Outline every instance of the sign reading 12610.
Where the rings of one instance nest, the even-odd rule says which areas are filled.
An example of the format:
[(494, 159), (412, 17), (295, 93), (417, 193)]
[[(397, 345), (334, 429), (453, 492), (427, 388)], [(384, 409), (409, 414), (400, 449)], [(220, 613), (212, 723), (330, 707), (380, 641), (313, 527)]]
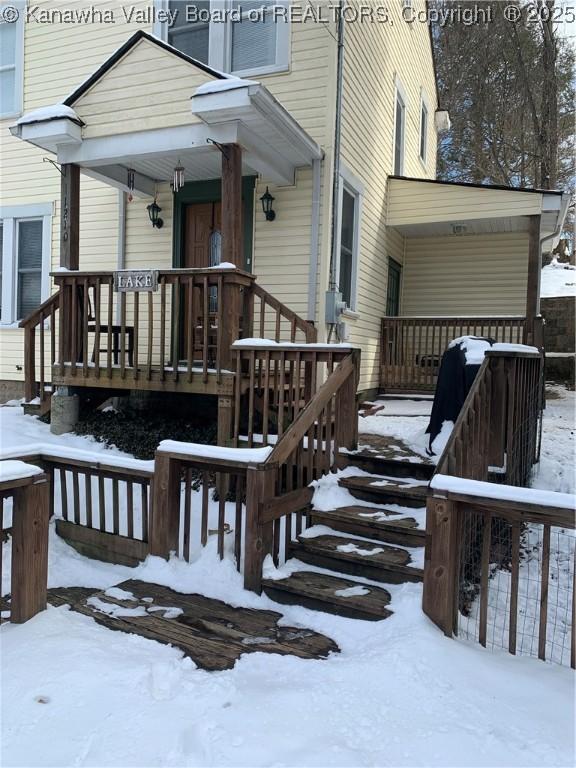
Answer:
[(121, 292), (144, 291), (156, 291), (158, 287), (158, 270), (123, 270), (114, 272), (114, 290)]

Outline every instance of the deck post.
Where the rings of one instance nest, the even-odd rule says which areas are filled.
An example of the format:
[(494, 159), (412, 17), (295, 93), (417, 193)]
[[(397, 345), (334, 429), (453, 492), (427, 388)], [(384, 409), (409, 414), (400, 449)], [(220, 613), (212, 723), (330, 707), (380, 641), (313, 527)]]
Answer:
[(47, 475), (43, 474), (34, 477), (34, 481), (13, 491), (12, 559), (11, 570), (11, 615), (10, 619), (12, 623), (24, 623), (46, 607), (47, 597), (49, 499), (51, 490)]
[(80, 203), (80, 167), (74, 164), (61, 164), (61, 171), (60, 231), (60, 266), (70, 270), (79, 270), (79, 225)]
[(260, 594), (262, 590), (262, 575), (263, 563), (266, 555), (272, 551), (273, 539), (273, 523), (263, 524), (261, 518), (261, 511), (262, 505), (266, 500), (274, 495), (274, 487), (277, 469), (276, 465), (269, 466), (262, 465), (247, 467), (246, 504), (245, 555), (244, 570), (244, 588)]
[(150, 554), (168, 559), (171, 551), (178, 551), (179, 537), (181, 462), (165, 454), (157, 453), (155, 458), (154, 481), (153, 485), (154, 489), (149, 538)]
[(227, 144), (222, 146), (222, 261), (234, 264), (242, 270), (244, 266), (242, 250), (242, 150), (238, 144)]
[(541, 215), (530, 215), (528, 225), (528, 271), (526, 301), (526, 336), (525, 343), (529, 345), (533, 344), (534, 338), (534, 328), (535, 320), (539, 312), (539, 294), (541, 263), (540, 236), (540, 229)]
[(457, 629), (458, 589), (458, 509), (456, 503), (443, 498), (428, 497), (427, 503), (423, 601), (422, 606), (424, 613), (450, 638)]

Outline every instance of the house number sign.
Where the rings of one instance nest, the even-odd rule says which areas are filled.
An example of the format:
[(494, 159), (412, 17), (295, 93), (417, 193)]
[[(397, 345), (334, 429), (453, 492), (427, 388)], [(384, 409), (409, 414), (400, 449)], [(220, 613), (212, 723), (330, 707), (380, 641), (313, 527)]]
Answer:
[(123, 270), (114, 272), (114, 290), (120, 292), (147, 291), (156, 291), (158, 288), (158, 270)]

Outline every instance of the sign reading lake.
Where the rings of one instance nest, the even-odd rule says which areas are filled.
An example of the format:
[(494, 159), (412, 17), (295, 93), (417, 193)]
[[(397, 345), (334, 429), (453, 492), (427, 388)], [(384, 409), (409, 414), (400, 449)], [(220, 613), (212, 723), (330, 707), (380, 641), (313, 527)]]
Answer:
[(114, 272), (114, 290), (121, 292), (144, 291), (156, 291), (158, 288), (158, 270), (123, 270)]

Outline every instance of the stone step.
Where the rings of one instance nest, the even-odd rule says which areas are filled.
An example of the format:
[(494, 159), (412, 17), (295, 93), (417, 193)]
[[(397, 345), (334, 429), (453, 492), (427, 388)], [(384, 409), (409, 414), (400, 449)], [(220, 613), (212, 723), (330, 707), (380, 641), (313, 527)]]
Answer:
[(423, 571), (410, 565), (411, 561), (410, 553), (404, 549), (383, 544), (379, 542), (324, 534), (316, 537), (302, 536), (290, 545), (289, 554), (302, 561), (320, 568), (389, 583), (420, 582), (423, 577)]
[(347, 489), (354, 496), (364, 501), (383, 504), (390, 503), (413, 507), (425, 507), (428, 487), (427, 483), (397, 481), (376, 475), (370, 476), (357, 476), (347, 477), (339, 479), (339, 485)]
[(435, 465), (424, 462), (411, 461), (380, 456), (372, 450), (362, 450), (352, 453), (340, 453), (340, 465), (354, 465), (371, 474), (380, 474), (402, 478), (412, 478), (428, 482), (433, 476), (435, 469)]
[(324, 525), (336, 530), (396, 545), (414, 547), (425, 546), (425, 531), (417, 527), (418, 523), (414, 518), (405, 517), (398, 519), (399, 513), (395, 511), (363, 506), (349, 506), (327, 511), (319, 511), (313, 510), (308, 513), (311, 525)]
[(385, 589), (371, 585), (367, 585), (340, 576), (306, 571), (298, 571), (283, 580), (263, 579), (263, 589), (271, 599), (284, 604), (297, 604), (312, 609), (326, 612), (349, 618), (369, 620), (380, 620), (388, 618), (392, 613), (388, 608), (391, 598), (390, 593)]

